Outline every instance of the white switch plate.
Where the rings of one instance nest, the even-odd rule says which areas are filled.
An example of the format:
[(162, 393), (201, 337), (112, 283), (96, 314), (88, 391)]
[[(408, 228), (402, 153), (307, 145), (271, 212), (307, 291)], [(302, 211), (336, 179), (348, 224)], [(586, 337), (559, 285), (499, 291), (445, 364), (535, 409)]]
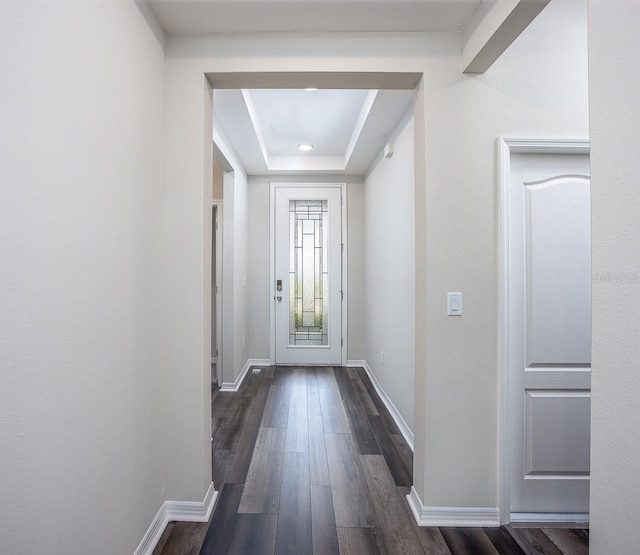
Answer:
[(462, 316), (462, 292), (447, 292), (447, 316)]

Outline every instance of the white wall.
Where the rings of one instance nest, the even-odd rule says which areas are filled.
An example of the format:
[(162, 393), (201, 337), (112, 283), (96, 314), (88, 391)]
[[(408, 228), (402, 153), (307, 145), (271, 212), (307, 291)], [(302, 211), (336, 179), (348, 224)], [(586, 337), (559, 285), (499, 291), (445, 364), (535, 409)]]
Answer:
[[(220, 206), (212, 207), (212, 216), (213, 220), (212, 225), (212, 277), (211, 282), (212, 286), (211, 295), (211, 348), (212, 358), (216, 358), (216, 351), (218, 347), (217, 328), (216, 286), (221, 291), (222, 283), (217, 284), (215, 279), (222, 279), (217, 277), (216, 261), (222, 266), (221, 260), (217, 261), (216, 246), (217, 238), (222, 236), (222, 225), (219, 230), (215, 229), (216, 224), (215, 222), (216, 218), (222, 224), (222, 218), (221, 214), (222, 210)], [(213, 168), (213, 173), (212, 200), (219, 202), (223, 200), (224, 170), (222, 166), (214, 161)], [(216, 381), (216, 375), (212, 374), (212, 381)]]
[(640, 126), (640, 78), (636, 70), (640, 65), (640, 46), (638, 40), (640, 21), (640, 4), (631, 1), (589, 0), (589, 84), (591, 125), (593, 298), (591, 499), (590, 552), (596, 555), (612, 553), (630, 555), (638, 552), (640, 533), (637, 522), (640, 481), (639, 477), (640, 443), (637, 436), (640, 425), (640, 344), (638, 340), (640, 327), (640, 207), (638, 133)]
[[(426, 507), (497, 507), (497, 478), (498, 361), (497, 352), (499, 203), (496, 167), (496, 138), (501, 135), (531, 137), (588, 137), (586, 18), (586, 0), (554, 0), (484, 75), (461, 75), (456, 51), (446, 75), (434, 88), (425, 76), (426, 150), (426, 237), (417, 237), (417, 241), (426, 243), (426, 343), (424, 411), (426, 424), (424, 458), (417, 454), (414, 481)], [(455, 318), (446, 316), (446, 291), (462, 291), (465, 315)], [(422, 364), (417, 358), (417, 373)]]
[(223, 275), (222, 300), (222, 380), (228, 384), (235, 382), (235, 369), (236, 353), (235, 340), (236, 336), (235, 307), (237, 290), (241, 284), (237, 283), (238, 277), (234, 256), (235, 219), (234, 217), (236, 202), (234, 191), (235, 176), (233, 171), (224, 174), (223, 185), (223, 194), (226, 199), (223, 203), (222, 216), (222, 234), (223, 244), (222, 248), (223, 258), (222, 271)]
[(134, 2), (104, 3), (31, 2), (22, 0), (2, 2), (0, 25), (0, 69), (5, 77), (0, 84), (0, 261), (0, 365), (2, 369), (0, 439), (2, 445), (0, 481), (0, 553), (133, 553), (164, 499), (160, 311), (161, 168), (163, 119), (163, 67), (162, 34), (155, 34)]
[(273, 295), (270, 279), (270, 263), (269, 259), (270, 245), (270, 178), (264, 178), (249, 176), (248, 181), (248, 252), (248, 298), (251, 309), (251, 317), (249, 321), (249, 352), (250, 358), (261, 359), (270, 359), (269, 333), (270, 321), (269, 305)]
[(223, 383), (233, 384), (247, 362), (249, 349), (248, 298), (247, 272), (248, 268), (248, 217), (247, 176), (228, 140), (221, 130), (214, 117), (213, 139), (216, 147), (225, 161), (228, 170), (218, 172), (222, 180), (222, 195), (223, 199), (221, 224), (223, 261), (222, 266), (222, 367)]
[(414, 214), (415, 194), (414, 171), (414, 126), (412, 117), (403, 121), (400, 129), (390, 138), (394, 145), (394, 154), (390, 159), (381, 158), (367, 176), (364, 189), (365, 210), (364, 243), (364, 317), (361, 325), (365, 328), (366, 361), (408, 425), (413, 431), (415, 372), (415, 235)]
[(365, 245), (364, 241), (365, 203), (364, 197), (365, 193), (364, 178), (360, 180), (350, 179), (347, 184), (347, 263), (348, 267), (347, 280), (348, 310), (347, 360), (364, 360), (366, 356), (365, 341), (365, 280)]
[(210, 415), (211, 297), (211, 191), (213, 179), (213, 139), (229, 165), (223, 179), (222, 232), (223, 252), (222, 275), (222, 350), (223, 382), (233, 383), (246, 363), (248, 348), (243, 346), (242, 337), (248, 338), (248, 317), (247, 288), (244, 284), (247, 273), (247, 180), (245, 172), (225, 138), (214, 124), (211, 88), (202, 71), (195, 71), (185, 60), (168, 55), (165, 67), (165, 94), (163, 251), (164, 295), (163, 360), (167, 385), (165, 402), (168, 407), (181, 407), (169, 412), (166, 421), (166, 460), (167, 498), (175, 500), (201, 502), (211, 482)]
[(166, 495), (168, 499), (184, 501), (202, 501), (211, 481), (210, 416), (210, 320), (207, 316), (210, 303), (211, 210), (210, 205), (213, 160), (211, 91), (202, 75), (184, 75), (177, 71), (170, 57), (165, 62), (165, 100), (164, 125), (162, 254), (163, 292), (163, 327), (162, 358), (166, 387), (164, 401), (167, 411), (165, 422), (165, 440), (167, 447), (165, 458)]
[[(200, 317), (201, 305), (202, 241), (194, 228), (200, 224), (203, 154), (202, 78), (205, 72), (297, 71), (418, 72), (424, 75), (418, 112), (424, 112), (426, 126), (416, 125), (425, 147), (415, 160), (426, 168), (426, 184), (415, 181), (423, 205), (418, 207), (416, 247), (424, 250), (427, 262), (426, 278), (416, 283), (416, 313), (426, 314), (426, 324), (418, 320), (422, 334), (416, 337), (416, 360), (416, 406), (424, 418), (413, 427), (423, 436), (416, 439), (414, 483), (424, 505), (446, 507), (497, 507), (497, 454), (498, 388), (497, 323), (498, 206), (495, 143), (499, 135), (583, 137), (588, 135), (586, 61), (586, 8), (584, 0), (554, 0), (487, 73), (480, 76), (463, 75), (460, 61), (461, 39), (458, 33), (364, 34), (289, 34), (169, 37), (167, 45), (166, 119), (174, 138), (166, 140), (165, 188), (173, 199), (166, 216), (169, 228), (184, 240), (174, 259), (172, 311), (171, 373), (192, 384), (202, 374), (201, 361), (193, 355), (202, 345)], [(199, 424), (202, 412), (191, 408), (201, 399), (196, 389), (186, 388), (173, 398), (177, 407), (191, 407), (179, 417), (171, 434), (186, 457), (202, 451), (204, 439), (188, 429)], [(203, 494), (202, 470), (187, 463), (181, 467), (171, 465), (176, 474), (181, 470), (179, 488), (171, 489), (183, 499)], [(446, 292), (452, 290), (464, 292), (465, 316), (455, 319), (445, 317)]]
[[(233, 364), (233, 379), (228, 379), (225, 375), (225, 381), (235, 381), (244, 367), (247, 360), (249, 351), (248, 346), (249, 333), (248, 320), (248, 210), (247, 187), (247, 177), (243, 172), (235, 171), (233, 186), (234, 205), (233, 226), (233, 241), (232, 252), (234, 268), (234, 304), (233, 309), (234, 313), (233, 342), (234, 355)], [(225, 199), (229, 197), (225, 190)]]
[(248, 303), (250, 316), (248, 326), (249, 358), (270, 359), (269, 330), (269, 304), (273, 296), (269, 275), (270, 231), (270, 182), (312, 182), (335, 183), (347, 182), (347, 233), (348, 241), (347, 245), (349, 292), (347, 300), (348, 322), (347, 350), (349, 359), (361, 360), (364, 356), (364, 347), (362, 319), (363, 315), (363, 247), (362, 243), (363, 221), (363, 178), (354, 176), (316, 175), (281, 175), (277, 176), (249, 176), (248, 182)]

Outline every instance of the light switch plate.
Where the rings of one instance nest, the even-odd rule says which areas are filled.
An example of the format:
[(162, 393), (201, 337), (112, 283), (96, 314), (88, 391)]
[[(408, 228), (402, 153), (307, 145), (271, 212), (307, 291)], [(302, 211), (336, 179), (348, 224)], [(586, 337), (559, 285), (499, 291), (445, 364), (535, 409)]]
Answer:
[(447, 292), (447, 316), (462, 316), (462, 292)]

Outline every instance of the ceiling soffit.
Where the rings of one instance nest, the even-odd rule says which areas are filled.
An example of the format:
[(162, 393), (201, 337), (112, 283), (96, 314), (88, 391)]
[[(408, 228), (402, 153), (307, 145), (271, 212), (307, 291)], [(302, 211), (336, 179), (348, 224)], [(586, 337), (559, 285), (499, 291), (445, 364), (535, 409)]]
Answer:
[[(317, 90), (287, 89), (269, 90), (242, 89), (238, 90), (214, 89), (214, 117), (216, 125), (236, 153), (246, 172), (251, 175), (286, 173), (326, 173), (363, 175), (367, 171), (400, 121), (411, 107), (415, 94), (413, 90)], [(312, 144), (314, 149), (305, 153), (298, 148), (302, 144)]]

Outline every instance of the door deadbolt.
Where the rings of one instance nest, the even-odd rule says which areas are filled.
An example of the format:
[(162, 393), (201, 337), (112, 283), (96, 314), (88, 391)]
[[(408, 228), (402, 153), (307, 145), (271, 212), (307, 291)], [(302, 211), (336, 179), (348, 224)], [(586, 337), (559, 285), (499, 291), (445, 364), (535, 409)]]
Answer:
[(276, 282), (276, 287), (277, 291), (282, 291), (282, 280), (278, 279)]

